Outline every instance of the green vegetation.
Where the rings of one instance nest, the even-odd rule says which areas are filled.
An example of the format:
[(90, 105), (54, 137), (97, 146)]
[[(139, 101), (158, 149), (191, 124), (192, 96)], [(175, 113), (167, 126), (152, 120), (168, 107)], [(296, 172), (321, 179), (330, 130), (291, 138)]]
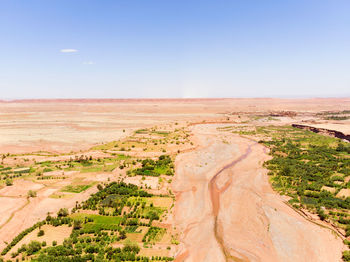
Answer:
[(324, 118), (327, 120), (346, 120), (350, 119), (350, 116), (329, 116)]
[[(47, 152), (36, 152), (28, 154), (1, 154), (2, 160), (0, 167), (0, 184), (11, 186), (16, 178), (35, 179), (40, 182), (40, 180), (47, 180), (68, 179), (71, 177), (64, 172), (77, 171), (82, 173), (103, 172), (110, 172), (116, 169), (127, 169), (129, 175), (133, 173), (129, 169), (135, 169), (135, 165), (143, 160), (128, 156), (115, 151), (129, 151), (133, 150), (140, 151), (149, 151), (166, 153), (171, 145), (171, 151), (176, 152), (173, 147), (182, 144), (190, 143), (189, 135), (183, 127), (171, 130), (158, 129), (159, 127), (137, 130), (133, 135), (118, 141), (111, 142), (93, 147), (91, 150), (97, 150), (106, 155), (102, 157), (94, 157), (88, 153), (78, 155), (73, 153), (62, 154), (58, 155)], [(173, 175), (173, 167), (166, 164), (163, 165), (157, 160), (146, 160), (148, 167), (144, 166), (136, 171), (140, 173), (146, 172), (146, 175), (158, 176), (163, 174), (168, 175)], [(65, 158), (54, 160), (37, 161), (31, 156), (59, 157), (57, 156), (72, 155), (69, 159)], [(80, 192), (87, 189), (82, 186), (80, 187), (70, 187), (64, 188), (65, 192)], [(4, 159), (12, 158), (11, 165), (4, 163)], [(155, 161), (155, 168), (150, 168), (152, 161)]]
[(5, 182), (6, 184), (6, 186), (12, 186), (13, 184), (13, 183), (12, 179), (8, 178), (7, 178)]
[(333, 111), (323, 112), (318, 114), (320, 117), (321, 115), (323, 119), (330, 120), (346, 120), (350, 119), (350, 110), (344, 110), (342, 111)]
[(36, 197), (37, 196), (37, 192), (32, 190), (29, 190), (27, 193), (27, 197), (30, 198)]
[(137, 175), (150, 176), (159, 176), (163, 174), (166, 175), (172, 176), (174, 173), (174, 166), (170, 157), (171, 156), (165, 155), (163, 155), (158, 158), (158, 160), (146, 159), (142, 161), (142, 167), (131, 171), (133, 173)]
[(347, 250), (343, 252), (343, 256), (342, 257), (344, 261), (350, 261), (350, 251)]
[(160, 151), (165, 152), (167, 151), (166, 147), (170, 144), (175, 144), (177, 145), (182, 144), (189, 143), (189, 135), (183, 128), (172, 130), (174, 131), (159, 130), (155, 127), (150, 129), (140, 129), (135, 131), (133, 135), (127, 138), (123, 139), (119, 141), (115, 141), (93, 147), (94, 150), (103, 150), (126, 151), (131, 151), (132, 148), (138, 149), (142, 149), (144, 151)]
[[(65, 207), (59, 210), (56, 217), (48, 215), (46, 219), (25, 230), (10, 242), (3, 251), (1, 255), (11, 252), (12, 261), (22, 260), (27, 261), (170, 261), (174, 258), (159, 256), (147, 257), (142, 255), (145, 248), (150, 248), (160, 240), (170, 245), (177, 241), (175, 236), (162, 237), (168, 233), (161, 223), (168, 213), (173, 199), (167, 195), (154, 195), (147, 192), (147, 189), (140, 188), (134, 185), (121, 182), (114, 182), (109, 184), (102, 183), (97, 186), (99, 191), (82, 203), (77, 202), (71, 213)], [(54, 197), (68, 197), (74, 195), (65, 193), (80, 193), (95, 185), (94, 182), (86, 183), (79, 178), (75, 178), (76, 170), (80, 173), (105, 172), (124, 170), (128, 176), (141, 175), (145, 181), (145, 176), (156, 176), (162, 186), (166, 183), (170, 183), (172, 179), (165, 179), (163, 175), (170, 176), (174, 175), (174, 165), (172, 159), (169, 155), (162, 155), (156, 159), (144, 158), (137, 159), (115, 151), (144, 151), (167, 152), (167, 146), (173, 143), (171, 151), (176, 152), (178, 148), (172, 149), (177, 145), (189, 143), (189, 136), (182, 127), (171, 132), (155, 128), (140, 130), (135, 132), (134, 136), (94, 147), (93, 150), (99, 150), (100, 154), (87, 155), (83, 154), (76, 155), (72, 152), (65, 157), (48, 153), (37, 153), (12, 155), (8, 154), (3, 155), (2, 159), (11, 158), (11, 161), (3, 161), (0, 166), (0, 182), (5, 185), (11, 186), (17, 177), (43, 184), (56, 184), (56, 181), (39, 181), (65, 179), (71, 182), (60, 189)], [(62, 243), (60, 239), (47, 241), (50, 234), (50, 227), (56, 227), (61, 225), (68, 225), (72, 230), (71, 235)], [(44, 241), (33, 241), (21, 246), (17, 251), (12, 249), (16, 245), (33, 230), (37, 230), (33, 236)], [(56, 157), (49, 160), (37, 162), (33, 155)], [(26, 193), (28, 198), (36, 197), (37, 191), (30, 190)], [(154, 250), (155, 254), (164, 254), (164, 250)], [(40, 228), (44, 225), (50, 225), (45, 227), (45, 232)], [(91, 174), (89, 178), (95, 176)]]
[(161, 240), (162, 237), (166, 231), (164, 228), (154, 227), (150, 227), (148, 231), (144, 236), (142, 240), (144, 242), (149, 242), (153, 243), (157, 241)]
[[(261, 127), (256, 130), (257, 136), (262, 134), (268, 138), (259, 141), (270, 148), (270, 153), (273, 158), (264, 164), (270, 170), (269, 174), (273, 188), (282, 194), (286, 194), (292, 198), (288, 202), (296, 208), (303, 208), (307, 209), (311, 212), (318, 214), (321, 220), (326, 220), (345, 230), (347, 237), (350, 233), (350, 144), (337, 139), (294, 128), (289, 127)], [(350, 259), (348, 252), (345, 252), (343, 256), (344, 260), (349, 261)]]
[(21, 167), (17, 165), (15, 168), (8, 166), (7, 167), (1, 166), (0, 171), (0, 180), (4, 180), (4, 181), (7, 186), (11, 186), (13, 183), (13, 179), (27, 175), (29, 175), (34, 172), (34, 169), (31, 167)]
[(147, 134), (148, 133), (147, 129), (138, 129), (140, 130), (136, 130), (135, 133), (138, 134)]
[(61, 208), (58, 212), (58, 214), (57, 212), (58, 217), (67, 217), (69, 213), (67, 208)]
[[(152, 226), (152, 221), (159, 220), (166, 208), (154, 206), (152, 199), (153, 195), (148, 193), (134, 185), (121, 182), (112, 182), (104, 187), (100, 185), (97, 192), (84, 202), (76, 205), (71, 214), (64, 208), (60, 209), (55, 218), (48, 215), (44, 221), (39, 222), (32, 227), (24, 231), (9, 244), (2, 253), (3, 256), (25, 236), (36, 228), (40, 228), (36, 236), (42, 236), (46, 234), (40, 227), (45, 224), (56, 226), (66, 224), (72, 227), (72, 232), (69, 238), (65, 239), (62, 244), (57, 244), (57, 241), (53, 241), (51, 246), (47, 246), (46, 242), (31, 241), (28, 245), (22, 245), (18, 250), (11, 254), (12, 259), (17, 259), (20, 254), (27, 260), (36, 261), (132, 261), (172, 261), (173, 257), (165, 257), (157, 256), (151, 258), (139, 255), (140, 249), (139, 245), (128, 237), (128, 234), (135, 235), (140, 235), (139, 239), (146, 243), (153, 244), (161, 240), (167, 229), (158, 227)], [(112, 243), (120, 243), (120, 247), (113, 247)], [(93, 211), (98, 211), (99, 214), (92, 214)], [(140, 228), (148, 227), (148, 231)]]
[(28, 228), (22, 232), (11, 241), (1, 253), (1, 255), (6, 255), (11, 249), (13, 247), (27, 235), (33, 231), (37, 228), (39, 228), (44, 225), (47, 224), (55, 226), (58, 226), (66, 224), (70, 224), (72, 221), (70, 218), (66, 217), (60, 217), (54, 218), (50, 216), (48, 216), (45, 221), (38, 222), (32, 226), (33, 227)]
[[(219, 128), (219, 130), (252, 136), (260, 140), (259, 142), (270, 148), (270, 154), (273, 158), (263, 164), (270, 170), (268, 174), (273, 188), (281, 194), (286, 195), (290, 197), (289, 204), (298, 209), (305, 209), (318, 215), (320, 219), (330, 222), (334, 225), (346, 232), (346, 236), (350, 236), (350, 144), (339, 139), (314, 133), (310, 131), (294, 128), (290, 126), (258, 126), (254, 127), (250, 126), (229, 126)], [(347, 250), (343, 255), (343, 260), (350, 261), (350, 254)]]
[[(335, 208), (348, 210), (350, 207), (350, 198), (344, 198), (335, 196), (342, 190), (350, 188), (350, 183), (344, 182), (345, 178), (350, 176), (350, 160), (348, 157), (350, 146), (337, 139), (323, 136), (307, 131), (287, 127), (273, 128), (263, 130), (264, 132), (268, 131), (272, 131), (272, 140), (268, 141), (260, 141), (271, 148), (271, 154), (273, 158), (265, 163), (266, 167), (270, 170), (271, 181), (274, 188), (281, 193), (289, 195), (291, 198), (290, 203), (297, 207), (304, 206), (312, 211), (316, 211), (321, 216), (326, 219), (328, 212), (324, 213), (321, 208), (325, 208), (329, 210)], [(341, 217), (333, 216), (332, 218), (339, 223)], [(329, 190), (325, 190), (325, 185), (329, 188), (334, 188), (334, 194)]]
[(38, 234), (36, 235), (39, 237), (44, 235), (45, 234), (44, 230), (39, 230)]
[(64, 187), (61, 191), (62, 192), (78, 193), (82, 192), (86, 190), (92, 186), (91, 184), (86, 184), (88, 185), (84, 184), (86, 185), (68, 185)]
[(120, 217), (110, 216), (104, 216), (92, 214), (79, 213), (75, 213), (70, 216), (75, 220), (85, 221), (87, 221), (99, 224), (119, 224), (120, 220), (121, 220)]
[(121, 164), (121, 161), (125, 161), (130, 159), (130, 157), (122, 154), (118, 154), (120, 155), (116, 155), (113, 157), (109, 157), (93, 159), (90, 155), (90, 157), (86, 156), (83, 155), (62, 163), (65, 166), (64, 171), (79, 171), (83, 173), (94, 172), (111, 172)]

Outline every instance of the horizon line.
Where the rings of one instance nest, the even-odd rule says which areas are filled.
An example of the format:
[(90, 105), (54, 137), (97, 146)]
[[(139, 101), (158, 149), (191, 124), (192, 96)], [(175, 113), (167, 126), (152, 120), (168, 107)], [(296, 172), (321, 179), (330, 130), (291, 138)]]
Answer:
[(167, 98), (166, 97), (162, 98), (29, 98), (9, 99), (3, 98), (5, 99), (0, 99), (0, 103), (26, 102), (50, 102), (54, 101), (59, 102), (72, 102), (76, 101), (89, 102), (95, 102), (104, 101), (115, 102), (138, 101), (163, 101), (180, 100), (189, 101), (194, 100), (198, 101), (203, 100), (201, 101), (208, 100), (231, 100), (238, 99), (236, 100), (249, 99), (260, 99), (258, 100), (268, 99), (272, 100), (276, 99), (299, 100), (325, 99), (350, 99), (350, 96), (306, 96), (290, 96), (286, 97), (280, 96), (282, 97), (197, 97), (185, 98), (181, 97)]

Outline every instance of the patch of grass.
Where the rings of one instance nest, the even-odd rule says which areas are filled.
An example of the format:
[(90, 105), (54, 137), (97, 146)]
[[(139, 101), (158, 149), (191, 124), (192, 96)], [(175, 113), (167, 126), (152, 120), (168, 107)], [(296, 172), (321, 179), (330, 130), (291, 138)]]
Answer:
[(104, 170), (103, 166), (93, 166), (91, 167), (85, 167), (80, 170), (81, 173), (89, 173), (98, 172), (102, 172)]
[(76, 213), (71, 215), (71, 219), (72, 218), (76, 220), (79, 220), (83, 222), (87, 219), (93, 220), (93, 222), (89, 222), (89, 223), (102, 224), (111, 225), (111, 224), (115, 225), (119, 225), (120, 221), (121, 221), (121, 217), (115, 216), (107, 216), (92, 214)]
[(147, 134), (148, 132), (148, 130), (146, 129), (138, 129), (140, 130), (136, 130), (135, 133), (138, 134)]
[(83, 228), (84, 232), (88, 233), (90, 232), (92, 233), (99, 232), (102, 230), (109, 230), (116, 231), (114, 230), (119, 230), (122, 228), (118, 225), (116, 224), (112, 224), (94, 223), (87, 223), (83, 225)]
[(68, 185), (61, 189), (61, 192), (80, 193), (86, 190), (92, 186), (92, 184), (85, 184), (83, 185)]
[(11, 167), (3, 167), (3, 166), (0, 168), (0, 172), (5, 171), (11, 170), (13, 168)]
[(166, 131), (153, 131), (152, 133), (154, 134), (166, 136), (170, 134), (170, 132)]

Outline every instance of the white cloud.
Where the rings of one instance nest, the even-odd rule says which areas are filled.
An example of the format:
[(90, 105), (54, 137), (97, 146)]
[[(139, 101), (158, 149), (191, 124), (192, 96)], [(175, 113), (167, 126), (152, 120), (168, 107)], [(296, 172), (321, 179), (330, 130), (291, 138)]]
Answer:
[(74, 53), (79, 51), (76, 49), (61, 49), (60, 52), (65, 53)]
[(85, 65), (91, 65), (96, 64), (92, 61), (86, 61), (82, 63)]

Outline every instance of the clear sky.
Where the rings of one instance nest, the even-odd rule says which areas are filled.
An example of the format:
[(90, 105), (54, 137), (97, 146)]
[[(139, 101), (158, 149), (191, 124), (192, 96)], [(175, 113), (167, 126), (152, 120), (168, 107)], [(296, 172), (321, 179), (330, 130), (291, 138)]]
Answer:
[(304, 97), (350, 96), (350, 0), (154, 0), (0, 0), (0, 99), (29, 98), (79, 98), (200, 97)]

